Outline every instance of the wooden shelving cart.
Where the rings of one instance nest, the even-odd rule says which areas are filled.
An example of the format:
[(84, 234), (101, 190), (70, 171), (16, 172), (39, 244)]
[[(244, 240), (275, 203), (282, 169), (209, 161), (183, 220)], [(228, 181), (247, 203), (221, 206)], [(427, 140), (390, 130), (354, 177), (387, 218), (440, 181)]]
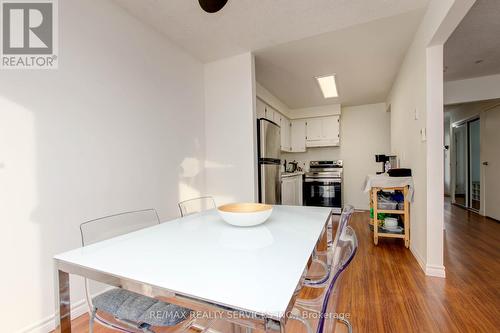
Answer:
[[(373, 225), (373, 236), (374, 244), (378, 245), (378, 237), (399, 238), (404, 239), (405, 247), (408, 248), (410, 243), (410, 214), (409, 194), (408, 196), (409, 189), (408, 185), (403, 187), (372, 187), (370, 193), (370, 206), (373, 210), (373, 218), (371, 222)], [(403, 210), (386, 210), (378, 209), (378, 193), (381, 191), (401, 191), (404, 196), (404, 203)], [(392, 214), (402, 216), (403, 224), (403, 233), (394, 233), (379, 230), (379, 222), (378, 215), (379, 213)]]

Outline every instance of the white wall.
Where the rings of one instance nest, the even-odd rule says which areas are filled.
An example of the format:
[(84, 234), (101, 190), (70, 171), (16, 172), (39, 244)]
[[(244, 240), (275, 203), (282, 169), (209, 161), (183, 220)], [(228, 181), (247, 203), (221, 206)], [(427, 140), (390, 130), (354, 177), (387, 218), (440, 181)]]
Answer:
[(444, 87), (445, 97), (445, 103), (446, 105), (462, 103), (479, 101), (500, 98), (500, 74), (495, 75), (473, 78), (469, 79), (446, 82)]
[[(54, 304), (52, 255), (80, 246), (79, 225), (85, 220), (121, 211), (156, 207), (162, 219), (178, 216), (177, 201), (204, 193), (204, 116), (203, 65), (108, 1), (73, 0), (59, 1), (60, 35), (60, 61), (58, 70), (11, 70), (0, 73), (0, 218), (3, 237), (0, 246), (2, 270), (0, 277), (0, 313), (4, 314), (1, 332), (48, 331), (53, 324)], [(71, 290), (73, 304), (84, 298), (80, 283)]]
[(287, 161), (296, 160), (306, 165), (312, 160), (329, 160), (342, 159), (344, 163), (344, 203), (353, 205), (356, 209), (369, 209), (369, 196), (361, 190), (366, 175), (376, 173), (380, 168), (380, 164), (375, 162), (375, 153), (390, 153), (390, 113), (386, 111), (386, 103), (375, 104), (347, 107), (342, 107), (341, 120), (341, 147), (308, 148), (306, 153), (282, 153), (282, 159), (287, 159)]
[[(443, 206), (444, 160), (442, 151), (443, 143), (443, 81), (442, 77), (443, 63), (443, 44), (473, 4), (475, 0), (431, 0), (423, 20), (407, 53), (387, 101), (391, 104), (391, 148), (400, 158), (402, 167), (408, 167), (412, 169), (415, 185), (415, 198), (411, 208), (411, 250), (424, 270), (428, 275), (444, 276), (443, 253)], [(426, 139), (422, 140), (421, 131), (426, 131)]]
[(361, 191), (365, 178), (369, 174), (374, 174), (381, 169), (380, 163), (375, 162), (375, 154), (386, 154), (390, 153), (390, 140), (391, 136), (390, 119), (390, 112), (387, 112), (385, 103), (374, 104), (342, 108), (341, 123), (341, 158), (344, 162), (344, 202), (351, 204), (355, 207), (361, 209), (369, 209), (369, 194)]
[(205, 105), (206, 179), (206, 191), (214, 196), (218, 204), (237, 201), (245, 201), (252, 202), (257, 199), (256, 164), (256, 137), (254, 59), (251, 52), (205, 64)]

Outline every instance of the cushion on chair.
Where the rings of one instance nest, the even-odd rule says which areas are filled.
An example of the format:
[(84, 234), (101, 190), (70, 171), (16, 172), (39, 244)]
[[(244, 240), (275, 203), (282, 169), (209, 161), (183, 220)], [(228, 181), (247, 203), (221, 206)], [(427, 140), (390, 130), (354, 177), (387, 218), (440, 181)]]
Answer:
[(144, 323), (154, 326), (162, 327), (163, 326), (173, 326), (189, 318), (191, 310), (179, 306), (164, 302), (126, 290), (118, 288), (114, 288), (97, 296), (92, 299), (93, 306), (99, 310), (106, 312), (119, 319), (131, 321), (139, 324)]

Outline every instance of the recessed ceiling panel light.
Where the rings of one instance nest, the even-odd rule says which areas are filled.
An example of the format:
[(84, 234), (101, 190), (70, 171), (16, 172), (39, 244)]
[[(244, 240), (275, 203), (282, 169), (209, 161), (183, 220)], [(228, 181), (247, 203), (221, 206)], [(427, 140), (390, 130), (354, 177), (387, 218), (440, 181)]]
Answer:
[(333, 98), (338, 97), (338, 93), (336, 84), (335, 75), (329, 75), (327, 76), (315, 77), (320, 87), (322, 92), (325, 99), (328, 98)]

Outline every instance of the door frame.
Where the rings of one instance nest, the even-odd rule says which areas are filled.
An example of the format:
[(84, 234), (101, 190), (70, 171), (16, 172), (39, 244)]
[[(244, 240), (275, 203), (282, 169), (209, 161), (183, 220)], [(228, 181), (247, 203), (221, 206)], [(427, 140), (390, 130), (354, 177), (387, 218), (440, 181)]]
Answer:
[[(470, 144), (469, 123), (477, 120), (481, 121), (481, 111), (475, 114), (463, 119), (461, 119), (450, 124), (451, 128), (450, 133), (450, 144), (452, 149), (450, 149), (451, 154), (450, 159), (450, 194), (452, 203), (464, 208), (477, 212), (482, 211), (483, 197), (481, 194), (480, 208), (478, 211), (469, 207), (470, 197)], [(466, 137), (466, 159), (465, 172), (466, 176), (465, 185), (465, 204), (464, 206), (455, 202), (456, 174), (456, 163), (457, 149), (455, 132), (455, 128), (462, 125), (465, 125)], [(482, 169), (481, 167), (480, 184), (481, 189), (483, 186), (483, 180)], [(482, 156), (480, 156), (480, 163), (482, 163)]]

